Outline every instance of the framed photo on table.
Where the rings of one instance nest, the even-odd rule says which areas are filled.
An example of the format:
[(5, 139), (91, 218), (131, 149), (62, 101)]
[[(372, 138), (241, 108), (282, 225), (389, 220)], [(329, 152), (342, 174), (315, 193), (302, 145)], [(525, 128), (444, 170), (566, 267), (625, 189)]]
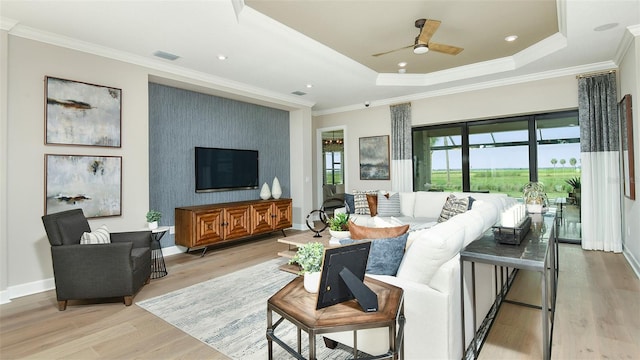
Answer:
[(384, 136), (361, 137), (359, 140), (359, 154), (360, 176), (361, 180), (390, 180), (390, 164), (389, 141), (389, 135), (382, 135)]
[(87, 218), (115, 216), (121, 215), (122, 158), (118, 156), (56, 155), (52, 154), (45, 154), (45, 192), (46, 196), (45, 203), (45, 214), (49, 214), (81, 207)]
[(45, 144), (77, 145), (109, 147), (121, 147), (121, 110), (122, 90), (115, 88), (56, 78), (46, 76), (45, 81)]

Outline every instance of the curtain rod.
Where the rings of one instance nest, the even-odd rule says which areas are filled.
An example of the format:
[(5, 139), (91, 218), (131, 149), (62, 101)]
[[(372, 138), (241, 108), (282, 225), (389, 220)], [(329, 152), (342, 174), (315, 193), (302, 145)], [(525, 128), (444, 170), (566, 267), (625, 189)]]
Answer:
[(616, 71), (615, 69), (611, 69), (611, 70), (600, 72), (589, 73), (577, 75), (576, 78), (577, 79), (596, 76), (607, 74), (616, 73)]

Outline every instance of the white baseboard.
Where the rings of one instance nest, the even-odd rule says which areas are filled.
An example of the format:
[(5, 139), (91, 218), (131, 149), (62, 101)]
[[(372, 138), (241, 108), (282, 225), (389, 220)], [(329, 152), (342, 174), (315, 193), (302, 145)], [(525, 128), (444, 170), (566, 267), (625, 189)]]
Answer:
[(640, 279), (640, 262), (636, 259), (632, 253), (625, 248), (623, 250), (623, 254), (638, 278)]
[(4, 291), (0, 291), (0, 305), (3, 304), (5, 304), (11, 302), (8, 290), (2, 290)]

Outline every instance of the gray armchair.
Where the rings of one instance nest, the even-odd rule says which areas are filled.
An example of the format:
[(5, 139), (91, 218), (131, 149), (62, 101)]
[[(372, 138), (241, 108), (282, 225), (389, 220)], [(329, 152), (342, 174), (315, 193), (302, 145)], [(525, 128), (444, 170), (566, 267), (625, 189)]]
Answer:
[(91, 231), (88, 222), (80, 208), (43, 216), (42, 220), (50, 243), (59, 311), (65, 310), (68, 300), (98, 299), (118, 297), (124, 297), (125, 306), (131, 305), (133, 298), (143, 285), (149, 283), (151, 271), (151, 231), (143, 231), (111, 233), (111, 244), (80, 244), (82, 233)]

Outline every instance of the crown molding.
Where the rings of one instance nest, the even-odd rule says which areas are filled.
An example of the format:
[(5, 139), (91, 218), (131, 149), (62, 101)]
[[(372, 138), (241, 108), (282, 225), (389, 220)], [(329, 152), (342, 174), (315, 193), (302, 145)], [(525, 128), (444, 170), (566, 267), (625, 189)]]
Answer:
[(18, 21), (8, 18), (0, 16), (0, 30), (9, 31), (18, 24)]
[(450, 82), (499, 73), (514, 70), (561, 50), (567, 46), (567, 38), (560, 33), (556, 33), (511, 56), (501, 58), (467, 65), (445, 70), (424, 74), (411, 74), (383, 73), (378, 75), (376, 81), (376, 85), (381, 86), (426, 86)]
[(24, 38), (95, 55), (116, 60), (182, 77), (189, 80), (207, 84), (215, 89), (243, 97), (245, 102), (251, 102), (252, 97), (269, 101), (277, 105), (295, 108), (306, 107), (310, 108), (315, 104), (314, 102), (252, 86), (239, 82), (182, 67), (162, 61), (131, 54), (125, 52), (64, 36), (17, 24), (9, 30), (10, 35)]
[[(369, 107), (384, 106), (405, 102), (415, 101), (430, 98), (486, 89), (531, 82), (550, 79), (567, 76), (574, 76), (585, 73), (609, 70), (619, 67), (612, 61), (607, 61), (590, 64), (554, 70), (494, 80), (430, 91), (403, 96), (372, 101)], [(363, 110), (362, 105), (356, 104), (347, 106), (319, 111), (313, 111), (312, 116), (319, 116), (357, 110)]]
[(624, 33), (622, 38), (617, 48), (614, 58), (614, 62), (619, 65), (626, 54), (632, 43), (636, 37), (640, 37), (640, 24), (637, 25), (629, 26)]

